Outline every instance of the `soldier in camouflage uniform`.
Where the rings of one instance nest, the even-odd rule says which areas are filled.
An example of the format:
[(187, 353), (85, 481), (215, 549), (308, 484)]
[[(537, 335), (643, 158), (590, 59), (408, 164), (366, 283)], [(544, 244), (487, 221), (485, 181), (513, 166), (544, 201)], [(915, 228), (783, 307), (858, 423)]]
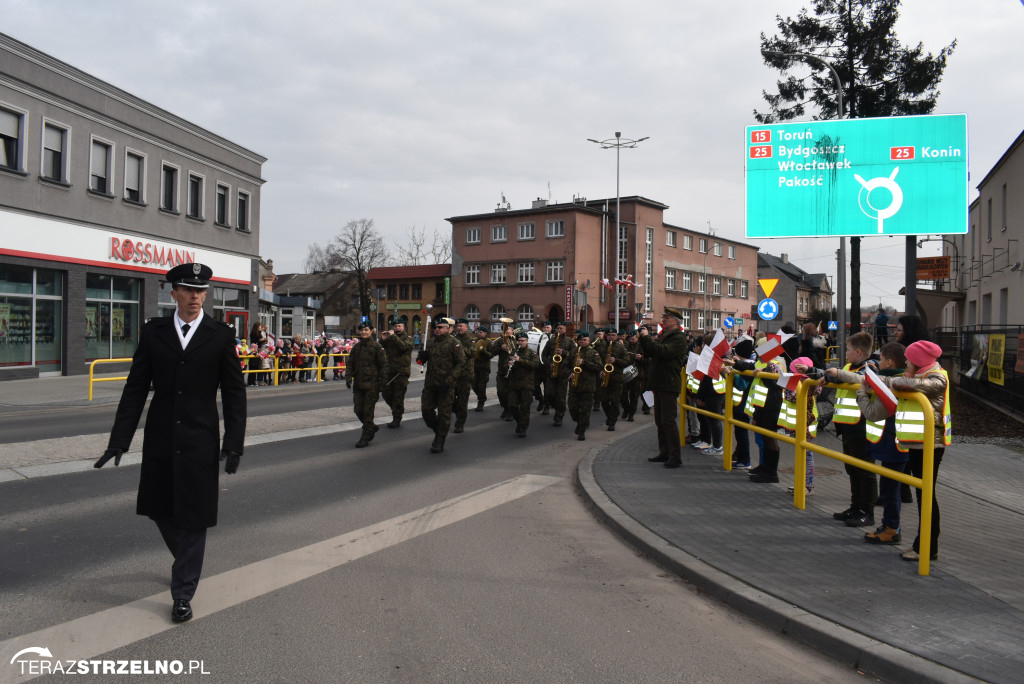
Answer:
[[(632, 355), (628, 353), (622, 343), (618, 338), (620, 331), (615, 329), (607, 329), (606, 334), (607, 345), (602, 358), (602, 366), (610, 362), (614, 368), (607, 386), (600, 389), (599, 393), (602, 408), (606, 416), (606, 425), (609, 431), (613, 431), (621, 412), (623, 381), (622, 370), (632, 362)], [(602, 373), (606, 372), (602, 368)]]
[(387, 358), (388, 365), (386, 382), (382, 392), (382, 397), (392, 411), (392, 422), (388, 423), (388, 428), (396, 428), (400, 425), (404, 412), (404, 400), (409, 381), (412, 351), (414, 346), (412, 338), (405, 331), (405, 326), (403, 320), (399, 319), (393, 322), (392, 331), (382, 331), (382, 345)]
[(479, 412), (483, 411), (486, 400), (486, 392), (489, 381), (491, 366), (491, 359), (493, 355), (490, 350), (490, 344), (488, 340), (488, 330), (480, 325), (476, 330), (476, 334), (474, 342), (474, 358), (473, 365), (474, 371), (473, 390), (477, 399), (477, 404), (475, 411)]
[[(561, 426), (566, 409), (566, 400), (568, 384), (572, 369), (572, 361), (575, 357), (576, 351), (576, 344), (567, 333), (565, 323), (559, 322), (555, 327), (555, 332), (542, 352), (542, 358), (544, 373), (545, 405), (554, 410), (554, 426)], [(555, 373), (553, 358), (556, 351), (562, 358)]]
[(384, 383), (387, 361), (384, 351), (380, 344), (372, 338), (372, 330), (369, 324), (364, 322), (357, 325), (357, 333), (361, 339), (353, 346), (350, 352), (345, 372), (347, 386), (353, 390), (354, 410), (356, 416), (362, 424), (361, 435), (355, 446), (359, 448), (367, 446), (379, 428), (374, 423), (374, 409), (379, 397), (380, 390)]
[(515, 350), (517, 344), (513, 338), (510, 342), (510, 335), (501, 335), (490, 342), (489, 350), (493, 356), (498, 356), (496, 380), (496, 390), (500, 405), (503, 410), (500, 418), (506, 421), (513, 420), (511, 408), (508, 402), (508, 381), (506, 371), (512, 354)]
[(581, 368), (575, 383), (570, 377), (569, 386), (568, 407), (571, 417), (576, 424), (575, 432), (578, 436), (579, 442), (585, 440), (585, 432), (588, 428), (598, 382), (598, 377), (602, 367), (602, 359), (598, 352), (591, 346), (589, 334), (585, 331), (580, 331), (577, 335), (577, 349), (576, 354), (568, 363), (571, 373), (575, 367)]
[(454, 433), (462, 433), (468, 414), (468, 407), (469, 397), (472, 390), (474, 375), (474, 364), (473, 359), (475, 348), (475, 340), (469, 330), (469, 321), (464, 318), (458, 318), (455, 324), (455, 338), (459, 340), (466, 358), (460, 374), (455, 383), (455, 395), (453, 401), (453, 410), (455, 417)]
[(427, 367), (421, 402), (421, 410), (425, 424), (434, 431), (435, 436), (429, 451), (433, 453), (443, 452), (444, 443), (450, 427), (452, 410), (452, 404), (455, 390), (454, 379), (458, 377), (465, 362), (465, 356), (460, 342), (448, 332), (455, 321), (447, 318), (439, 318), (434, 321), (433, 337), (428, 341), (426, 349), (420, 353)]
[(533, 394), (535, 389), (536, 371), (541, 365), (539, 357), (528, 345), (528, 334), (520, 331), (516, 336), (517, 350), (510, 360), (513, 364), (508, 371), (508, 406), (516, 422), (516, 434), (520, 437), (525, 437), (529, 424)]
[(639, 374), (630, 382), (624, 384), (622, 392), (622, 402), (623, 414), (628, 422), (634, 422), (634, 417), (644, 386), (646, 377), (642, 355), (640, 351), (639, 338), (639, 329), (635, 329), (628, 332), (623, 345), (627, 353), (633, 356), (633, 363)]

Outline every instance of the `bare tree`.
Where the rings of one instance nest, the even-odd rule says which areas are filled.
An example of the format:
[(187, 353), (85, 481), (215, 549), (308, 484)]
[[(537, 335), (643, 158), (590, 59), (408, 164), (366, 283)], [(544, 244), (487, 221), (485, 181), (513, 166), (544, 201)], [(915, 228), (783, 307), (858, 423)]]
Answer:
[(388, 259), (387, 249), (383, 239), (374, 226), (373, 219), (350, 220), (324, 248), (317, 244), (310, 245), (305, 264), (307, 270), (314, 272), (336, 270), (351, 274), (354, 280), (359, 299), (359, 308), (363, 316), (369, 316), (371, 300), (368, 273), (371, 268), (387, 265)]
[(445, 264), (451, 262), (452, 254), (452, 239), (450, 231), (443, 232), (435, 228), (432, 241), (431, 252), (434, 264)]
[(406, 244), (398, 246), (396, 255), (393, 260), (396, 265), (402, 266), (421, 265), (428, 263), (437, 264), (449, 263), (451, 258), (451, 242), (449, 234), (443, 234), (435, 228), (428, 251), (425, 227), (418, 229), (414, 225), (408, 229), (406, 236)]

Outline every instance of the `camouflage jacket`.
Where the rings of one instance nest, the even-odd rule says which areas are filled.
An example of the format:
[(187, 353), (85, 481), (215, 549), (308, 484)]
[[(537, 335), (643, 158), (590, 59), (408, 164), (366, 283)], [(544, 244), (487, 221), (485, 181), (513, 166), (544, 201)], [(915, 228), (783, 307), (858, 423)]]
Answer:
[[(514, 364), (509, 372), (508, 379), (510, 389), (521, 390), (532, 390), (535, 386), (535, 370), (540, 367), (541, 363), (537, 353), (528, 347), (521, 349), (517, 349), (518, 360)], [(504, 372), (505, 368), (499, 371)]]
[(392, 333), (383, 341), (382, 345), (387, 358), (388, 381), (396, 375), (410, 376), (412, 353), (414, 345), (412, 338), (404, 332), (400, 334)]
[(438, 336), (432, 336), (427, 345), (428, 359), (425, 380), (425, 386), (435, 387), (452, 386), (459, 376), (466, 361), (461, 342), (450, 334)]
[(381, 390), (386, 382), (385, 375), (387, 367), (387, 359), (382, 346), (375, 339), (362, 339), (353, 346), (349, 355), (345, 373), (346, 380), (353, 379), (353, 388), (361, 390)]
[(566, 362), (571, 373), (577, 356), (581, 356), (579, 366), (582, 369), (577, 383), (574, 387), (570, 378), (569, 392), (595, 392), (598, 384), (598, 377), (603, 365), (603, 359), (593, 347), (589, 345), (577, 349), (576, 356), (570, 357)]
[(577, 345), (568, 334), (563, 334), (560, 340), (558, 335), (556, 334), (551, 337), (548, 343), (544, 348), (542, 354), (542, 359), (545, 369), (550, 373), (553, 366), (553, 357), (557, 348), (562, 359), (558, 369), (557, 377), (560, 379), (568, 378), (572, 371), (572, 362), (575, 357), (577, 349)]

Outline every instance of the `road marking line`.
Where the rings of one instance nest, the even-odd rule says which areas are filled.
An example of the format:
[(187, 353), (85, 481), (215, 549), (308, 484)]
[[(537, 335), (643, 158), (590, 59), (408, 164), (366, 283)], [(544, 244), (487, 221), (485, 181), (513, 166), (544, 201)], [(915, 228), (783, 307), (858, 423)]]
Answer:
[[(193, 607), (195, 620), (304, 580), (363, 557), (476, 515), (545, 488), (563, 480), (555, 477), (527, 474), (329, 539), (202, 580)], [(86, 660), (174, 628), (169, 615), (171, 597), (168, 591), (0, 642), (0, 682), (27, 681), (32, 675), (18, 676), (20, 669), (10, 663), (15, 654), (26, 647), (46, 647), (60, 660)]]

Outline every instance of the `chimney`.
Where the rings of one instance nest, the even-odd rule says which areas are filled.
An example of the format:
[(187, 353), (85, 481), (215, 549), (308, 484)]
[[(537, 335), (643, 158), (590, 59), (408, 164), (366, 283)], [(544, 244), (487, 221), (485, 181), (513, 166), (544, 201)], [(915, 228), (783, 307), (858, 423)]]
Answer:
[(548, 200), (543, 198), (538, 198), (532, 202), (532, 208), (535, 209), (544, 207), (548, 205)]
[(781, 261), (786, 264), (789, 264), (789, 259), (788, 254), (782, 252), (781, 257)]

